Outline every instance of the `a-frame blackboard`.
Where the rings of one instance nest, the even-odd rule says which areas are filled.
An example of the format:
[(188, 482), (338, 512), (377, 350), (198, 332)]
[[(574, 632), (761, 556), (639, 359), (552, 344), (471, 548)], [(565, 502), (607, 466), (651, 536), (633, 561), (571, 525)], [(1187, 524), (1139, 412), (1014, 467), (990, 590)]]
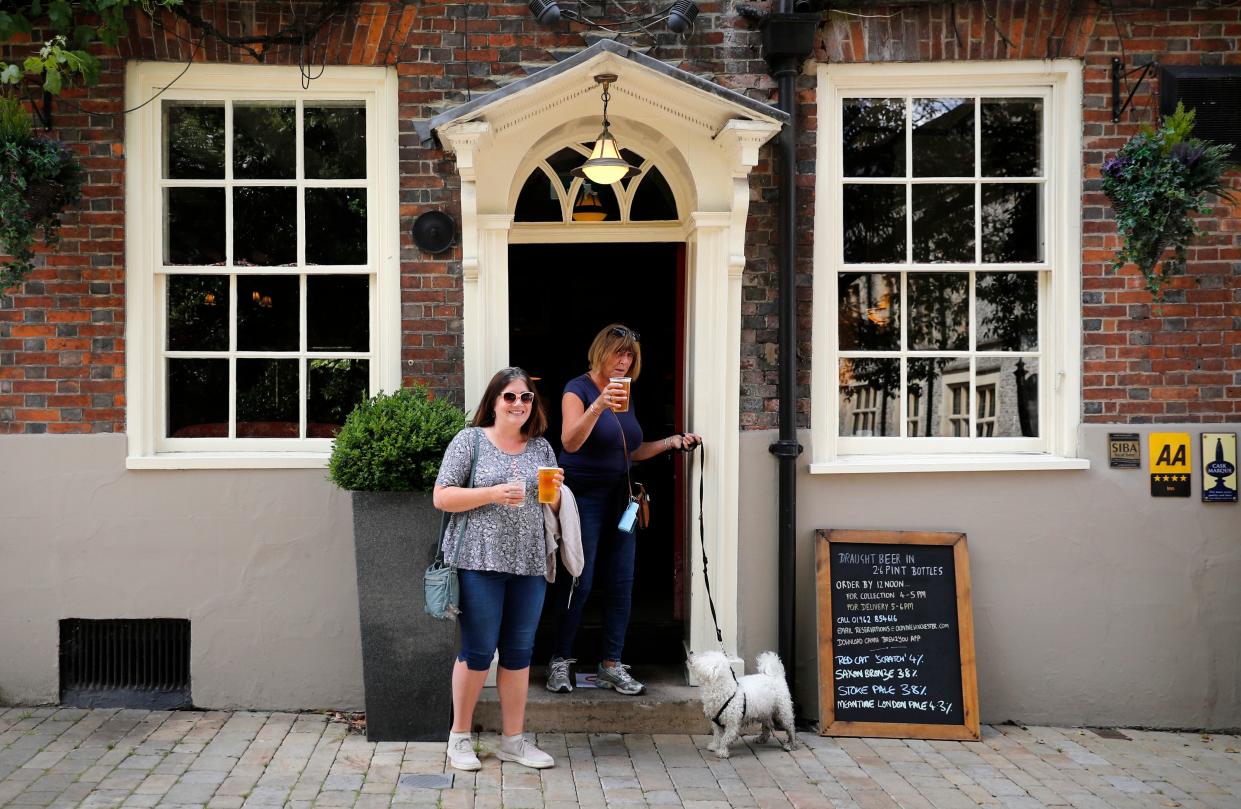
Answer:
[(820, 710), (821, 735), (840, 736), (973, 740), (980, 738), (968, 552), (964, 533), (824, 529), (816, 533)]

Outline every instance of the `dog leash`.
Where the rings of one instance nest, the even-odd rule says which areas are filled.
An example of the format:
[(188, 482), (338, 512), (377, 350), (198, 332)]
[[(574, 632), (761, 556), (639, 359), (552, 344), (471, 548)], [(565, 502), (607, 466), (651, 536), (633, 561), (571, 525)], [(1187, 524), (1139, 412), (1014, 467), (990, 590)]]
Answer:
[[(705, 547), (705, 510), (704, 506), (705, 500), (704, 488), (705, 484), (705, 442), (700, 442), (688, 450), (691, 466), (695, 450), (699, 450), (702, 454), (699, 484), (699, 535), (703, 574), (712, 618), (717, 639), (722, 651), (726, 653), (724, 646), (716, 608), (711, 589), (708, 570), (709, 565)], [(719, 720), (739, 692), (743, 698), (742, 716), (743, 721), (748, 708), (747, 699), (730, 665), (729, 671), (733, 678), (736, 688), (711, 719), (714, 724), (722, 729), (726, 726)]]

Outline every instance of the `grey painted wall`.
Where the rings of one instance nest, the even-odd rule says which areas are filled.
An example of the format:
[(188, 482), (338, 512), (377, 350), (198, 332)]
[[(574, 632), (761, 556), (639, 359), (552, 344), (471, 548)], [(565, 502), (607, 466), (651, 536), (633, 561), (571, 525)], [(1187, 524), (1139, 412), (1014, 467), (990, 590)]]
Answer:
[(363, 703), (360, 637), (349, 496), (327, 481), (325, 470), (125, 471), (126, 437), (0, 436), (0, 703), (49, 703), (58, 700), (58, 620), (62, 618), (189, 618), (192, 623), (192, 698), (199, 707), (276, 709), (325, 708), (360, 710)]
[[(1241, 727), (1241, 504), (1202, 504), (1199, 473), (1195, 470), (1191, 499), (1154, 499), (1149, 494), (1145, 432), (1189, 431), (1196, 465), (1200, 431), (1241, 431), (1241, 425), (1168, 425), (1133, 427), (1090, 425), (1080, 431), (1080, 453), (1093, 462), (1090, 471), (906, 474), (810, 475), (803, 464), (798, 481), (798, 700), (808, 715), (817, 716), (817, 651), (814, 586), (814, 530), (820, 528), (911, 529), (965, 531), (970, 551), (981, 720), (1100, 726), (1111, 725), (1223, 729)], [(776, 645), (776, 462), (767, 450), (774, 432), (742, 433), (741, 448), (742, 491), (739, 569), (749, 572), (740, 583), (741, 649), (747, 660)], [(1108, 430), (1143, 433), (1143, 469), (1114, 470), (1107, 467), (1106, 444)]]

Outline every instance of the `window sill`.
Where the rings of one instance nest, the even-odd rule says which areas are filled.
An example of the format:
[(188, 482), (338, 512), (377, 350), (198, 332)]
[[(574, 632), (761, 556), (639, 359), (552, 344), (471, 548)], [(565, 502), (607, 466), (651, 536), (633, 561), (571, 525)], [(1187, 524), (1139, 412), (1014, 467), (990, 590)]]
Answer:
[(179, 452), (140, 456), (129, 456), (126, 460), (126, 468), (134, 470), (156, 469), (327, 469), (329, 454), (305, 452), (272, 453), (191, 453)]
[(1029, 471), (1052, 470), (1088, 470), (1091, 462), (1084, 458), (1071, 458), (1037, 454), (963, 454), (959, 455), (889, 455), (843, 456), (831, 462), (810, 463), (809, 469), (812, 474), (912, 473)]

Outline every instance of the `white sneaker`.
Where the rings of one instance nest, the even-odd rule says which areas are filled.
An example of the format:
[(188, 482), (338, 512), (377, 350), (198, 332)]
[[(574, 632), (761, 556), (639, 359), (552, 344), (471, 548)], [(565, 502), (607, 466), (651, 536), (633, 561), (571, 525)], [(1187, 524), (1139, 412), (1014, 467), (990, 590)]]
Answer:
[(466, 771), (476, 771), (481, 769), (482, 765), (475, 751), (471, 734), (467, 733), (450, 733), (447, 749), (447, 755), (449, 763), (455, 769)]
[(539, 769), (554, 767), (554, 759), (548, 754), (529, 741), (522, 735), (515, 736), (503, 736), (495, 756), (500, 760), (516, 762), (528, 767)]

